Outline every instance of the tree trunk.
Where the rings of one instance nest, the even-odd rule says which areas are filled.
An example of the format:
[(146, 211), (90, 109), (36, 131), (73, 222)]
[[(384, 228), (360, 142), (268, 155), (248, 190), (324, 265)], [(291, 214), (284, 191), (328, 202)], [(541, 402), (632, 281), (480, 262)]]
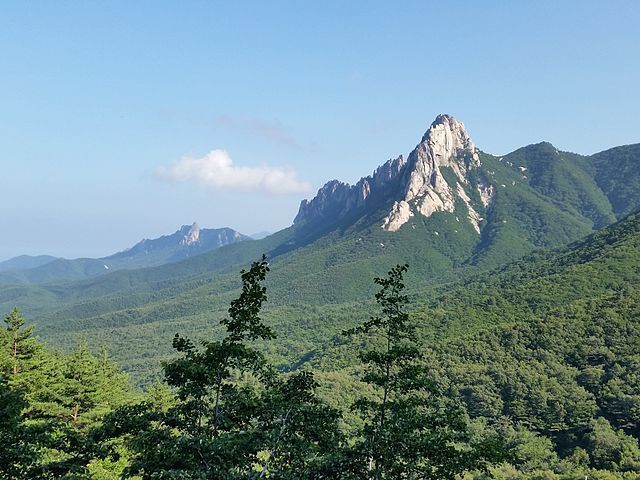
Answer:
[(77, 403), (75, 403), (72, 408), (71, 419), (72, 419), (72, 423), (75, 427), (77, 424), (79, 413), (79, 404)]
[(13, 376), (17, 375), (18, 371), (17, 356), (17, 349), (18, 345), (17, 338), (14, 336), (12, 348), (13, 352), (12, 354), (13, 358)]

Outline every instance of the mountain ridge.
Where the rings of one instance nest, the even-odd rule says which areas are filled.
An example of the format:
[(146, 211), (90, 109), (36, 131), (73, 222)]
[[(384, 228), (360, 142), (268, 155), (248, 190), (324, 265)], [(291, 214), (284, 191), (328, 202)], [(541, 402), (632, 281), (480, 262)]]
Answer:
[(20, 270), (37, 267), (56, 260), (58, 257), (47, 255), (38, 255), (34, 256), (30, 255), (19, 255), (0, 262), (0, 272), (15, 270)]
[[(27, 256), (19, 256), (0, 263), (0, 284), (43, 284), (57, 281), (66, 282), (80, 280), (97, 276), (115, 270), (150, 267), (177, 262), (183, 259), (211, 251), (224, 245), (251, 239), (228, 227), (213, 229), (201, 229), (195, 221), (192, 225), (183, 225), (176, 232), (153, 239), (144, 239), (127, 249), (104, 257), (68, 259), (46, 256), (31, 257)], [(3, 265), (24, 265), (24, 268), (3, 268)]]
[(228, 227), (212, 229), (202, 229), (196, 221), (189, 225), (183, 225), (176, 232), (153, 239), (144, 239), (129, 248), (111, 255), (101, 258), (101, 260), (116, 262), (140, 256), (146, 256), (160, 253), (161, 257), (157, 263), (171, 263), (192, 256), (207, 252), (225, 245), (251, 238)]

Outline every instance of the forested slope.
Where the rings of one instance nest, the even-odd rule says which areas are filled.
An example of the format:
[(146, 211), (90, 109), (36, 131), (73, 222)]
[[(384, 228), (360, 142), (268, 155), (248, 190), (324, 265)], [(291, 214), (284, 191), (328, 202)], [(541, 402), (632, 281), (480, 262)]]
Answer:
[[(482, 436), (497, 433), (510, 440), (518, 454), (510, 461), (523, 474), (509, 473), (509, 466), (495, 474), (500, 478), (556, 478), (586, 468), (628, 472), (626, 478), (636, 478), (640, 469), (640, 453), (637, 443), (640, 435), (640, 214), (634, 214), (570, 247), (554, 252), (541, 252), (508, 266), (444, 291), (415, 314), (421, 321), (421, 336), (428, 348), (430, 361), (425, 366), (451, 395), (462, 399), (469, 415), (474, 418)], [(339, 336), (304, 360), (322, 371), (328, 381), (349, 384), (357, 346)], [(598, 473), (593, 478), (619, 478)]]
[[(490, 468), (495, 479), (544, 479), (635, 479), (640, 477), (640, 377), (640, 214), (633, 214), (571, 246), (553, 251), (539, 251), (517, 262), (466, 281), (427, 291), (417, 288), (409, 289), (409, 317), (417, 330), (411, 338), (421, 350), (419, 372), (434, 385), (439, 396), (461, 404), (469, 418), (470, 446), (500, 440), (505, 457)], [(297, 308), (278, 305), (277, 293), (266, 291), (275, 302), (263, 321), (280, 338), (273, 340), (268, 334), (254, 346), (294, 376), (312, 369), (318, 382), (319, 401), (323, 400), (342, 414), (342, 430), (347, 439), (362, 427), (356, 410), (348, 408), (355, 400), (373, 390), (359, 380), (365, 368), (356, 354), (384, 346), (376, 336), (343, 336), (342, 331), (365, 323), (369, 313), (378, 312), (375, 302)], [(26, 404), (36, 406), (34, 426), (51, 426), (57, 411), (65, 437), (81, 439), (92, 425), (100, 428), (98, 416), (116, 404), (130, 403), (135, 397), (106, 357), (94, 358), (81, 346), (70, 357), (48, 352), (30, 338), (30, 331), (22, 329), (18, 337), (3, 333), (3, 344), (10, 347), (12, 338), (20, 338), (24, 359), (11, 356), (11, 348), (4, 348), (2, 367), (12, 381), (23, 380)], [(44, 463), (48, 472), (73, 468), (86, 472), (82, 453), (73, 447), (55, 443), (55, 436), (30, 441), (49, 443), (56, 456)], [(95, 472), (116, 472), (126, 466), (108, 463), (94, 447), (88, 454)], [(7, 454), (34, 455), (32, 451), (21, 449), (15, 441), (31, 430), (18, 430), (7, 439), (11, 448)], [(167, 392), (161, 398), (156, 390), (144, 408), (166, 408)], [(172, 380), (190, 391), (197, 386), (181, 374)], [(30, 376), (11, 375), (12, 364), (31, 371)], [(147, 415), (138, 407), (121, 412), (126, 415)], [(174, 360), (174, 368), (191, 368), (186, 360)], [(116, 437), (114, 445), (124, 449), (127, 437)], [(486, 478), (482, 471), (469, 471), (468, 478)], [(198, 370), (184, 370), (184, 375), (199, 377)], [(3, 396), (16, 395), (1, 384)], [(186, 321), (180, 335), (191, 334)], [(224, 332), (210, 320), (218, 336)], [(135, 454), (147, 459), (144, 449)]]

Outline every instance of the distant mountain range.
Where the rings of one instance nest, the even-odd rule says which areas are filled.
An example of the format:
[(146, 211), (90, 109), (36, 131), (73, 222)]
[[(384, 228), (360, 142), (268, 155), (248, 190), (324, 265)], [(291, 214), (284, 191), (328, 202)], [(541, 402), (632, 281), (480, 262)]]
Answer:
[(0, 272), (6, 271), (30, 269), (44, 265), (58, 259), (57, 257), (46, 255), (33, 256), (27, 255), (20, 255), (5, 261), (0, 262)]
[(30, 283), (41, 284), (62, 281), (66, 282), (101, 275), (114, 270), (142, 268), (166, 264), (211, 251), (222, 246), (251, 238), (229, 228), (201, 229), (195, 221), (192, 225), (184, 225), (175, 233), (154, 239), (144, 239), (128, 249), (109, 256), (96, 259), (88, 258), (72, 259), (72, 260), (50, 256), (34, 256), (22, 255), (0, 263), (0, 284), (21, 284)]
[[(268, 280), (269, 306), (267, 313), (284, 336), (282, 345), (272, 352), (283, 364), (295, 362), (342, 329), (346, 314), (354, 321), (358, 315), (367, 316), (375, 288), (371, 280), (399, 262), (411, 265), (406, 281), (416, 291), (425, 292), (449, 282), (458, 282), (519, 259), (534, 250), (562, 246), (578, 240), (640, 208), (640, 144), (622, 146), (587, 156), (562, 151), (548, 143), (529, 145), (501, 157), (478, 150), (462, 123), (447, 114), (438, 116), (410, 154), (391, 159), (352, 186), (333, 179), (322, 187), (313, 199), (303, 200), (292, 226), (258, 240), (240, 241), (243, 237), (211, 235), (211, 238), (237, 239), (207, 253), (187, 245), (192, 227), (184, 227), (173, 235), (140, 243), (123, 253), (81, 264), (63, 281), (42, 285), (44, 275), (24, 279), (24, 271), (8, 286), (7, 272), (1, 273), (0, 304), (5, 311), (17, 304), (38, 321), (40, 333), (56, 344), (65, 344), (80, 334), (96, 344), (108, 343), (120, 362), (141, 379), (170, 351), (171, 337), (179, 330), (197, 335), (210, 335), (216, 317), (222, 316), (238, 288), (238, 271), (266, 252), (272, 265)], [(58, 260), (28, 271), (54, 266)]]

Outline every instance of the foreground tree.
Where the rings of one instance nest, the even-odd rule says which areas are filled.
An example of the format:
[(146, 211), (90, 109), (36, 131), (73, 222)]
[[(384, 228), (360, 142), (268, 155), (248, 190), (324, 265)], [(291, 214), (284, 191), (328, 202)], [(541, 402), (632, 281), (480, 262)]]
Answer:
[(8, 353), (11, 360), (11, 374), (15, 377), (18, 373), (23, 362), (31, 358), (36, 348), (36, 346), (32, 337), (33, 333), (33, 327), (25, 327), (25, 322), (24, 317), (18, 308), (14, 308), (5, 318), (6, 327), (6, 331), (8, 338)]
[[(93, 443), (89, 435), (91, 428), (100, 425), (103, 416), (111, 409), (133, 400), (135, 396), (126, 374), (122, 373), (104, 352), (100, 357), (93, 356), (86, 345), (80, 344), (70, 355), (51, 350), (33, 336), (33, 326), (26, 326), (24, 318), (18, 309), (13, 309), (5, 318), (6, 328), (0, 330), (0, 446), (0, 479), (93, 478), (88, 470), (100, 463), (95, 454), (99, 446)], [(99, 478), (118, 478), (114, 475)]]
[(189, 339), (176, 335), (172, 345), (182, 356), (165, 365), (165, 380), (176, 392), (175, 402), (167, 408), (155, 408), (149, 403), (122, 409), (111, 416), (103, 433), (107, 436), (130, 435), (128, 444), (134, 456), (126, 475), (138, 475), (144, 479), (163, 478), (208, 479), (255, 478), (310, 478), (321, 456), (338, 445), (338, 414), (319, 400), (315, 394), (316, 383), (310, 373), (303, 372), (287, 376), (280, 375), (267, 363), (263, 355), (249, 344), (256, 340), (269, 340), (275, 338), (273, 331), (260, 319), (260, 311), (267, 298), (263, 283), (269, 268), (264, 256), (260, 262), (254, 262), (249, 270), (241, 272), (242, 292), (230, 305), (228, 318), (219, 322), (227, 329), (223, 340), (203, 342), (200, 349)]
[(362, 381), (372, 385), (376, 392), (375, 396), (363, 396), (355, 402), (353, 409), (362, 418), (364, 425), (358, 435), (359, 440), (332, 467), (335, 478), (374, 479), (452, 479), (466, 470), (482, 468), (497, 455), (490, 445), (469, 446), (465, 417), (457, 406), (440, 395), (424, 366), (422, 353), (415, 339), (415, 328), (407, 312), (408, 298), (404, 292), (403, 274), (408, 270), (408, 265), (398, 265), (389, 272), (387, 277), (373, 280), (382, 288), (375, 296), (382, 315), (373, 317), (358, 327), (344, 333), (351, 335), (367, 335), (375, 347), (358, 355), (366, 367)]
[(28, 478), (28, 466), (33, 462), (35, 455), (33, 448), (29, 443), (26, 430), (21, 423), (21, 412), (26, 403), (20, 394), (10, 388), (0, 373), (0, 478), (11, 480)]

